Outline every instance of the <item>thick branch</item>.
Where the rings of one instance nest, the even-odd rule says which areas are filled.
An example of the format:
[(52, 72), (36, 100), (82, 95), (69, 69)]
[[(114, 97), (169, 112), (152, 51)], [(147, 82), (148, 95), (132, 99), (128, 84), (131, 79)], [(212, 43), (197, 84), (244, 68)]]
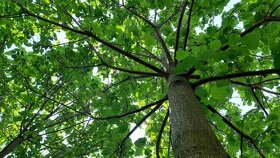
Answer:
[(259, 148), (251, 137), (244, 133), (234, 125), (229, 120), (223, 116), (215, 109), (212, 106), (208, 105), (207, 104), (207, 108), (212, 112), (218, 115), (222, 118), (223, 122), (224, 122), (231, 128), (241, 136), (246, 139), (247, 139), (248, 142), (254, 146), (254, 147), (262, 158), (266, 158), (265, 157), (260, 148)]
[(265, 76), (269, 74), (280, 73), (280, 69), (278, 68), (274, 68), (276, 69), (271, 69), (255, 71), (251, 71), (238, 73), (229, 74), (218, 76), (213, 76), (208, 78), (202, 79), (194, 83), (193, 86), (196, 87), (203, 84), (210, 82), (221, 80), (237, 78), (241, 77), (258, 76)]
[(18, 145), (22, 144), (25, 140), (23, 135), (18, 135), (17, 137), (13, 139), (10, 143), (3, 148), (0, 153), (0, 158), (3, 158), (7, 155), (14, 151)]
[[(258, 21), (253, 25), (240, 34), (241, 38), (242, 37), (248, 34), (257, 28), (269, 22), (276, 21), (280, 21), (280, 16), (267, 16), (269, 17), (264, 17), (264, 18)], [(229, 45), (228, 44), (224, 45), (221, 49), (221, 50), (225, 50), (229, 48)]]
[(159, 132), (157, 139), (156, 146), (156, 154), (157, 158), (160, 158), (160, 154), (159, 150), (161, 141), (162, 135), (164, 131), (164, 129), (166, 125), (169, 115), (169, 111), (168, 109), (164, 119), (162, 123), (162, 125)]
[(109, 68), (124, 72), (130, 73), (133, 74), (137, 74), (151, 76), (161, 76), (161, 74), (148, 72), (141, 71), (131, 70), (115, 66), (112, 65), (105, 61), (100, 53), (100, 51), (99, 53), (91, 43), (87, 42), (91, 47), (98, 57), (101, 63)]
[(181, 30), (182, 22), (186, 8), (187, 2), (187, 0), (184, 0), (183, 3), (181, 12), (178, 22), (176, 32), (176, 37), (174, 47), (174, 58), (176, 62), (176, 52), (178, 49), (179, 45), (179, 41), (181, 33), (180, 34)]
[(183, 49), (186, 50), (188, 39), (190, 31), (191, 17), (194, 4), (194, 0), (191, 1), (191, 6), (190, 6), (188, 18), (187, 25), (186, 33), (184, 43)]
[(265, 17), (257, 22), (252, 26), (243, 32), (241, 33), (241, 37), (242, 37), (251, 32), (255, 29), (261, 26), (262, 25), (267, 23), (268, 22), (276, 21), (280, 21), (280, 16), (268, 16), (270, 17)]
[(73, 32), (90, 37), (101, 43), (115, 51), (136, 62), (143, 65), (148, 68), (160, 74), (166, 74), (162, 70), (156, 67), (133, 55), (132, 54), (132, 53), (126, 51), (112, 44), (107, 41), (102, 39), (95, 34), (89, 31), (78, 30), (65, 25), (59, 23), (48, 19), (35, 14), (30, 11), (19, 3), (15, 3), (18, 5), (23, 9), (26, 14), (35, 18), (43, 21), (54, 25)]

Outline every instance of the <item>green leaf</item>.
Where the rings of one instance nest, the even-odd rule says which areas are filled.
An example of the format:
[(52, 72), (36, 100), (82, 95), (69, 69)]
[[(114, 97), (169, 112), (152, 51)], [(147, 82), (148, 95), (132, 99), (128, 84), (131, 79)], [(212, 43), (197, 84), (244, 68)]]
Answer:
[(271, 142), (279, 147), (280, 147), (280, 137), (277, 135), (275, 135), (271, 137)]
[(178, 63), (174, 69), (173, 70), (174, 73), (177, 74), (181, 74), (186, 72), (186, 70), (190, 69), (192, 67), (198, 63), (198, 62), (197, 58), (196, 58), (191, 55), (190, 55), (186, 57), (182, 62)]
[(273, 56), (274, 67), (276, 68), (280, 68), (280, 50), (278, 53), (274, 53)]
[(155, 41), (154, 37), (148, 34), (145, 34), (145, 39), (144, 37), (145, 45), (149, 48), (150, 48), (154, 46), (155, 45)]
[(178, 49), (176, 53), (176, 59), (180, 61), (181, 60), (185, 59), (188, 55), (188, 52), (185, 51), (181, 49)]
[(255, 32), (252, 32), (246, 35), (242, 38), (242, 44), (247, 45), (249, 49), (254, 49), (258, 48), (259, 43), (261, 36), (259, 32), (257, 31), (253, 31)]
[(221, 49), (220, 48), (222, 45), (220, 41), (218, 40), (214, 40), (212, 41), (211, 41), (209, 45), (210, 47), (211, 48), (215, 50)]
[(128, 131), (129, 129), (129, 124), (126, 122), (122, 122), (118, 124), (118, 132), (120, 133), (124, 133)]
[(228, 39), (228, 43), (230, 46), (234, 46), (239, 44), (241, 42), (241, 38), (239, 34), (231, 34), (233, 35), (229, 35)]
[(134, 142), (135, 146), (139, 147), (140, 148), (144, 147), (146, 145), (147, 139), (146, 137), (142, 137), (144, 138), (140, 138), (138, 139)]

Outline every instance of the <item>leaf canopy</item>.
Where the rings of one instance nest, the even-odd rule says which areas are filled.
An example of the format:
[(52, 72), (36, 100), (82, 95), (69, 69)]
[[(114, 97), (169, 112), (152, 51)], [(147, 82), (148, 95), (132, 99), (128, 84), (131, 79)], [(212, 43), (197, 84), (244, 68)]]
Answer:
[[(160, 0), (70, 0), (66, 1), (54, 0), (31, 1), (27, 0), (1, 0), (0, 5), (0, 148), (0, 156), (19, 157), (131, 157), (139, 156), (152, 157), (173, 157), (171, 145), (169, 120), (162, 124), (168, 110), (166, 77), (170, 72), (183, 76), (187, 74), (200, 101), (206, 115), (218, 138), (231, 157), (253, 157), (262, 156), (280, 158), (280, 115), (279, 99), (280, 51), (279, 39), (280, 35), (280, 0), (223, 0), (206, 0), (194, 1)], [(137, 128), (143, 128), (146, 136), (133, 140), (131, 136)], [(169, 72), (162, 59), (165, 58), (175, 65)], [(181, 25), (177, 25), (181, 16)], [(178, 49), (174, 49), (177, 43)]]

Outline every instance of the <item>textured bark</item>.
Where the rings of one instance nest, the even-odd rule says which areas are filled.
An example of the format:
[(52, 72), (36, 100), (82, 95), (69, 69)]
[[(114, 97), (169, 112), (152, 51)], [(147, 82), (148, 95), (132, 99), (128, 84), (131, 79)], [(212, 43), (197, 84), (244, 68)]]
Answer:
[(226, 158), (227, 155), (220, 143), (219, 143), (206, 118), (202, 111), (198, 101), (189, 83), (185, 78), (177, 76), (170, 75), (168, 79), (169, 88), (168, 93), (170, 114), (171, 124), (171, 128), (172, 144), (175, 158)]

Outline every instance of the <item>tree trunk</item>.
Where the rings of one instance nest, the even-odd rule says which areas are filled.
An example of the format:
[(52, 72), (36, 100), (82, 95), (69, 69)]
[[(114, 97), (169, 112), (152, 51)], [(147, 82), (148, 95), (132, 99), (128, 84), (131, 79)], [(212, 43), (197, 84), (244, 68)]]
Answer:
[(207, 120), (203, 113), (198, 101), (190, 85), (188, 80), (180, 76), (170, 75), (168, 79), (169, 89), (168, 91), (169, 105), (171, 124), (171, 128), (172, 144), (175, 158), (224, 158), (228, 157), (225, 151), (221, 145), (218, 141)]

